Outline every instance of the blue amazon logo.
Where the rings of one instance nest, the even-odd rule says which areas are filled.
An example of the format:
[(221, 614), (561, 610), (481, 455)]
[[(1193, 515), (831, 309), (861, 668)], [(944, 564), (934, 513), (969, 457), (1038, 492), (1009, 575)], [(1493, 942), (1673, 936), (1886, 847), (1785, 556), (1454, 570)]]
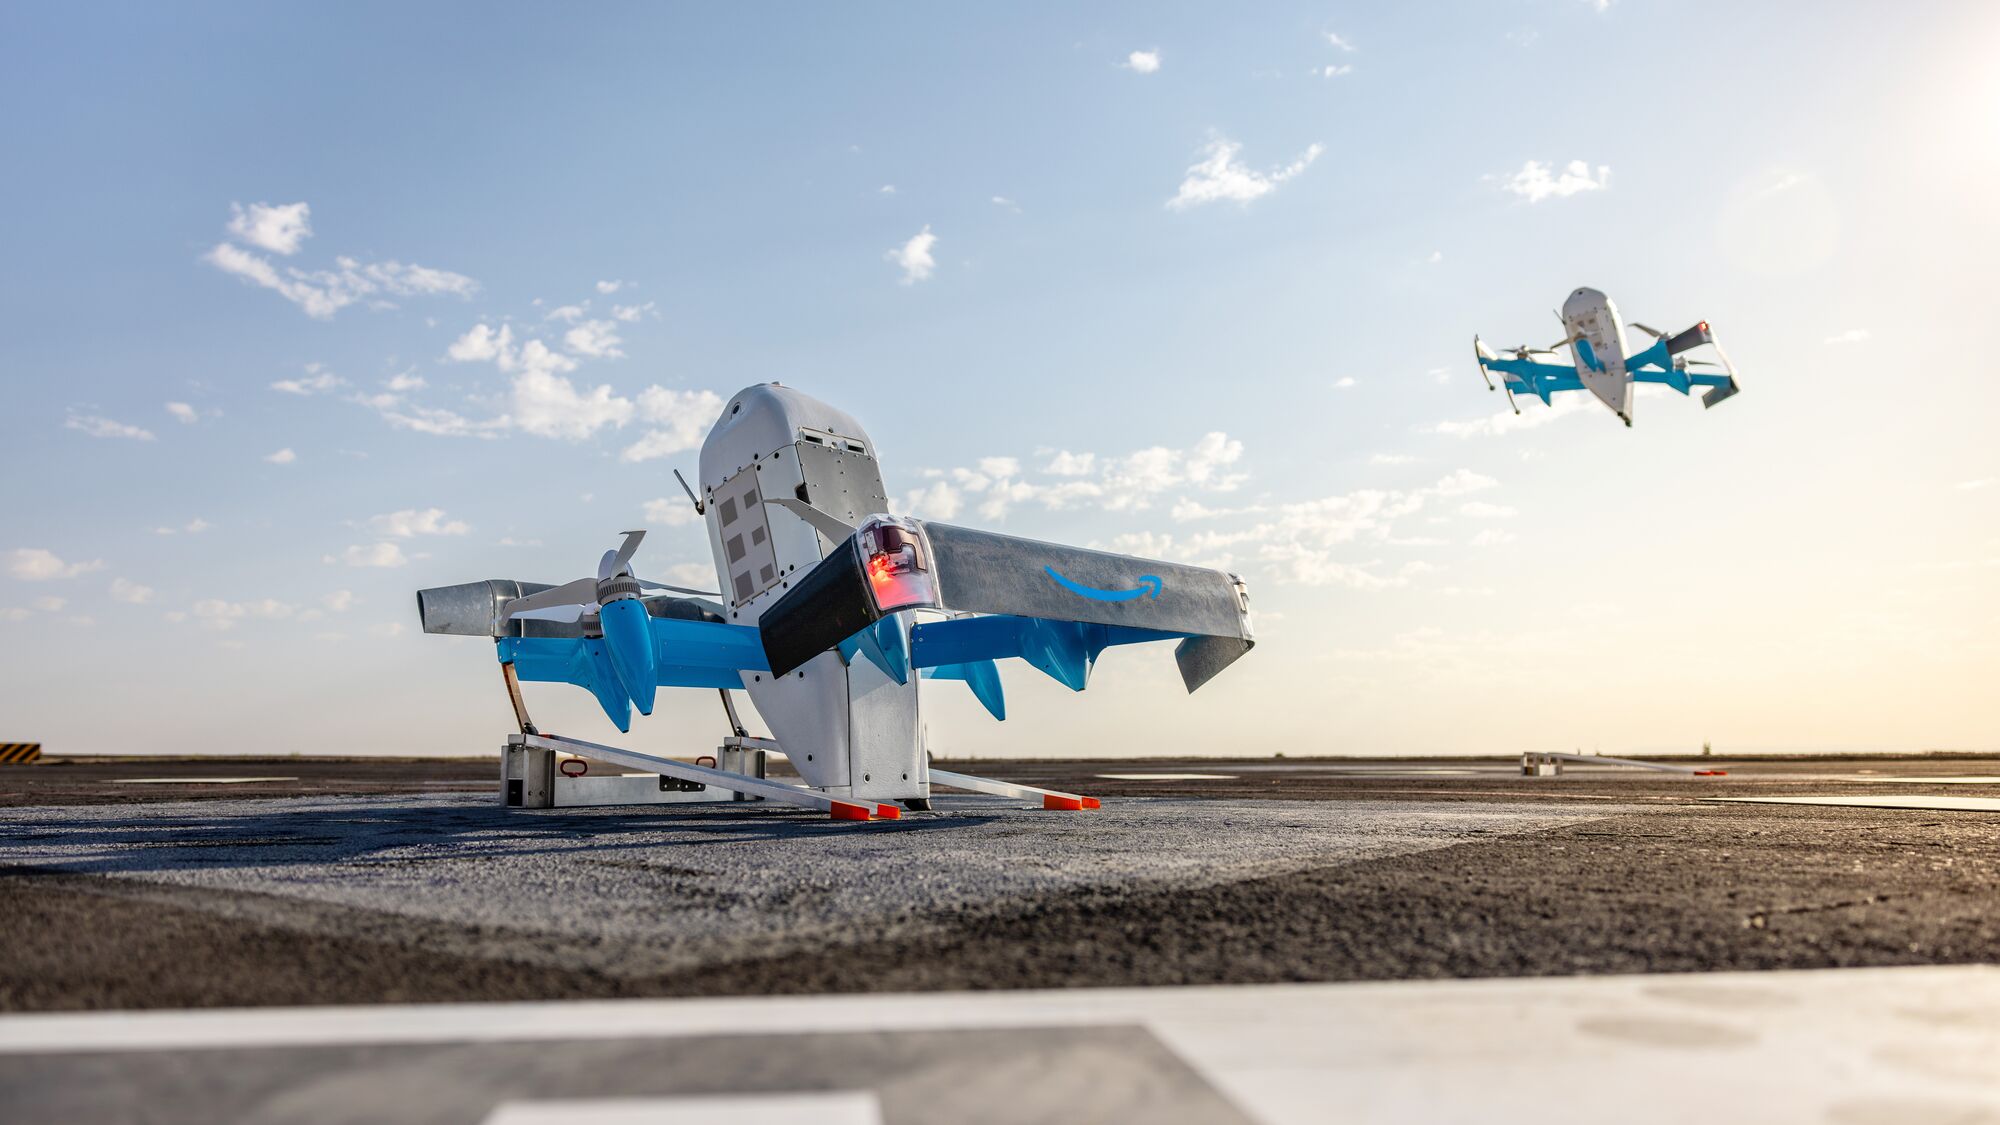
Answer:
[(1163, 579), (1153, 575), (1145, 575), (1138, 578), (1138, 587), (1122, 590), (1107, 590), (1083, 585), (1063, 575), (1051, 566), (1045, 566), (1044, 570), (1052, 580), (1073, 594), (1090, 599), (1109, 602), (1121, 602), (1134, 600), (1143, 596), (1157, 598), (1163, 587)]

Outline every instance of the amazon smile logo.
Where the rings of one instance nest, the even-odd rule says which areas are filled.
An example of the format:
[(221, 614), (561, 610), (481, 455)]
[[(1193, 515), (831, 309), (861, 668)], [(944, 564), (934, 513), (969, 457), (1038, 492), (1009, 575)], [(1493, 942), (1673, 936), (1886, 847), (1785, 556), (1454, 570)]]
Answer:
[(1065, 576), (1050, 566), (1045, 566), (1044, 570), (1052, 580), (1073, 594), (1090, 599), (1109, 602), (1121, 602), (1134, 600), (1143, 596), (1157, 598), (1163, 587), (1163, 579), (1153, 575), (1145, 575), (1138, 578), (1136, 587), (1122, 590), (1107, 590), (1084, 585)]

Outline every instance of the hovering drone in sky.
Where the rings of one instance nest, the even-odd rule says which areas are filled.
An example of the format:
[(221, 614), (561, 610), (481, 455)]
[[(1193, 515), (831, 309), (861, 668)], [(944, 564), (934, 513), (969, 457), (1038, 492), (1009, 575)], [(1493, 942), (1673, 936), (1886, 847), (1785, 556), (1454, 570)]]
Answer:
[[(1511, 406), (1520, 413), (1513, 396), (1517, 391), (1535, 395), (1548, 405), (1554, 392), (1587, 389), (1631, 427), (1634, 387), (1636, 383), (1664, 383), (1686, 396), (1694, 386), (1709, 388), (1701, 397), (1706, 409), (1738, 393), (1735, 371), (1717, 343), (1706, 320), (1672, 336), (1634, 321), (1631, 326), (1653, 337), (1653, 344), (1635, 353), (1628, 350), (1623, 325), (1615, 305), (1602, 291), (1581, 287), (1570, 294), (1558, 316), (1568, 335), (1550, 348), (1516, 347), (1503, 359), (1475, 335), (1475, 353), (1489, 389), (1495, 388), (1488, 372), (1499, 372)], [(1564, 345), (1572, 348), (1572, 364), (1542, 362), (1530, 357), (1555, 354)], [(1719, 361), (1684, 358), (1681, 354), (1704, 345), (1712, 347)], [(1717, 368), (1715, 373), (1695, 371), (1694, 367)]]
[[(590, 575), (558, 586), (498, 579), (422, 590), (417, 598), (425, 632), (493, 637), (523, 736), (544, 744), (522, 705), (518, 681), (566, 682), (587, 688), (619, 731), (629, 731), (632, 709), (650, 715), (661, 686), (719, 690), (738, 744), (755, 743), (785, 755), (810, 789), (825, 796), (885, 815), (899, 815), (883, 801), (925, 808), (932, 772), (927, 765), (924, 681), (961, 680), (996, 720), (1006, 718), (997, 660), (1017, 657), (1078, 692), (1106, 647), (1171, 639), (1185, 686), (1193, 692), (1253, 646), (1245, 583), (1223, 571), (1146, 560), (889, 515), (875, 444), (854, 418), (791, 388), (761, 383), (730, 399), (699, 453), (699, 494), (681, 483), (706, 524), (722, 593), (711, 594), (639, 579), (632, 564), (645, 532), (631, 530)], [(763, 795), (750, 778), (646, 759), (647, 768)], [(729, 693), (746, 690), (774, 738), (745, 739)], [(638, 754), (554, 738), (582, 756), (630, 763)]]

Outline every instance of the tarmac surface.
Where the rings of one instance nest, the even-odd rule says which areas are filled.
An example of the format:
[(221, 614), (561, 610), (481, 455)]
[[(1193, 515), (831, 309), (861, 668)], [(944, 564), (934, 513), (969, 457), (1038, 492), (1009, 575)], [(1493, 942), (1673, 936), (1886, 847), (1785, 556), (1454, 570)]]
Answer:
[(953, 796), (897, 821), (851, 824), (766, 805), (508, 811), (494, 803), (492, 761), (137, 760), (43, 765), (1, 774), (0, 921), (0, 1011), (1368, 980), (1993, 962), (2000, 958), (2000, 812), (1711, 802), (1712, 797), (2000, 796), (2000, 760), (1915, 759), (1720, 762), (1722, 779), (1582, 768), (1558, 778), (1522, 778), (1515, 763), (1351, 760), (950, 764), (952, 768), (1105, 796), (1099, 812), (1048, 812), (1019, 801)]

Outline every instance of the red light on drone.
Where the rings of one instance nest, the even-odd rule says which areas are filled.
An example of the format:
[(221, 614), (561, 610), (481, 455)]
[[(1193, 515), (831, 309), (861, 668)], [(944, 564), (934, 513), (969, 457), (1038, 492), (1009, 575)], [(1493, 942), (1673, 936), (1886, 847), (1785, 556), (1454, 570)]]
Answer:
[(885, 555), (879, 555), (870, 559), (867, 565), (867, 572), (871, 581), (877, 585), (881, 585), (891, 581), (892, 577), (890, 556)]

